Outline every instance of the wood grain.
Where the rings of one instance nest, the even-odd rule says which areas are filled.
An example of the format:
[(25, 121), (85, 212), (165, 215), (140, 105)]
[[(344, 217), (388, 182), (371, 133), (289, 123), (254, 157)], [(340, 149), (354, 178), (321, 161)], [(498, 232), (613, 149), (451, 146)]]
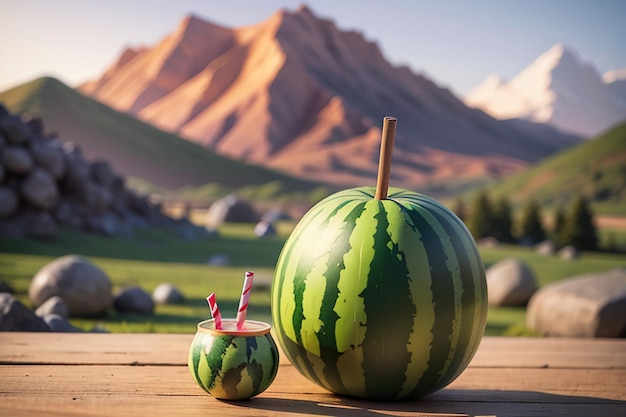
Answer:
[(243, 416), (303, 415), (308, 416), (494, 416), (626, 416), (626, 340), (490, 338), (485, 338), (471, 366), (447, 388), (420, 400), (388, 403), (365, 401), (337, 396), (309, 382), (285, 361), (281, 362), (276, 380), (266, 392), (249, 401), (227, 402), (216, 400), (196, 386), (186, 366), (187, 351), (192, 335), (141, 335), (0, 333), (0, 416)]

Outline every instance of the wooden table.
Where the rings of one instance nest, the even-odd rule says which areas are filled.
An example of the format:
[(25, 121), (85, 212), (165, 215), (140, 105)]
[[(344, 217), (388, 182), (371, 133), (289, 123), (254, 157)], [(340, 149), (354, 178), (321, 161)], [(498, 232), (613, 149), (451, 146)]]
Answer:
[(397, 402), (370, 402), (336, 396), (307, 381), (283, 358), (275, 381), (265, 393), (248, 401), (228, 402), (216, 400), (195, 385), (186, 366), (188, 348), (193, 335), (16, 333), (0, 333), (0, 416), (261, 416), (265, 415), (346, 416), (578, 416), (626, 416), (626, 340), (499, 338), (485, 337), (476, 356), (467, 370), (447, 388), (420, 400)]

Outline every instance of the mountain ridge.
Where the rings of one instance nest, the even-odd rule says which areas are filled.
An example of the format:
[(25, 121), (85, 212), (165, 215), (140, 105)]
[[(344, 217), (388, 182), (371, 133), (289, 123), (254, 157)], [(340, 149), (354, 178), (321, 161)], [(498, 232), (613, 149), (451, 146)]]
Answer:
[(91, 96), (113, 107), (228, 156), (264, 165), (302, 177), (314, 177), (343, 187), (371, 183), (377, 172), (381, 119), (388, 115), (398, 117), (398, 125), (392, 182), (400, 187), (415, 188), (430, 182), (491, 177), (510, 174), (564, 147), (577, 143), (577, 137), (521, 123), (500, 122), (480, 111), (468, 108), (449, 91), (405, 67), (393, 67), (385, 58), (375, 42), (368, 41), (360, 32), (339, 30), (331, 20), (319, 18), (306, 6), (292, 12), (282, 9), (263, 22), (231, 30), (205, 21), (193, 23), (204, 35), (197, 35), (195, 50), (209, 51), (182, 63), (172, 55), (172, 51), (193, 50), (179, 33), (197, 18), (186, 17), (176, 31), (132, 59), (111, 78), (102, 78), (81, 88)]

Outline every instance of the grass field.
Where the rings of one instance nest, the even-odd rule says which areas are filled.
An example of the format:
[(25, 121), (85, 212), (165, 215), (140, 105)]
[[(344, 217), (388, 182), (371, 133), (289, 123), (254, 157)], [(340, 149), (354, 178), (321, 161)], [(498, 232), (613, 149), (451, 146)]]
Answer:
[[(106, 272), (112, 280), (115, 290), (128, 286), (139, 286), (150, 292), (161, 282), (171, 282), (187, 297), (183, 304), (157, 306), (155, 314), (148, 316), (111, 312), (108, 316), (98, 319), (72, 319), (73, 324), (89, 331), (98, 326), (113, 332), (148, 332), (193, 333), (197, 322), (211, 317), (205, 299), (210, 292), (216, 292), (224, 317), (235, 317), (245, 270), (253, 270), (256, 274), (255, 287), (252, 295), (248, 318), (270, 322), (270, 289), (274, 265), (284, 242), (293, 224), (282, 223), (278, 225), (279, 236), (267, 239), (255, 238), (250, 224), (229, 224), (220, 229), (220, 236), (210, 236), (194, 241), (182, 241), (172, 234), (161, 230), (146, 230), (131, 239), (103, 238), (65, 231), (53, 242), (4, 240), (0, 238), (0, 280), (9, 284), (21, 301), (31, 307), (27, 294), (30, 279), (39, 269), (56, 257), (68, 254), (79, 254), (87, 257)], [(621, 254), (585, 253), (579, 260), (565, 261), (556, 256), (548, 257), (539, 255), (531, 248), (503, 245), (496, 248), (480, 248), (486, 268), (507, 257), (515, 257), (525, 260), (535, 272), (540, 287), (565, 278), (592, 272), (609, 270), (619, 266), (626, 266), (626, 256)], [(526, 335), (531, 334), (525, 327), (525, 308), (491, 308), (488, 316), (487, 335)], [(214, 254), (225, 254), (232, 262), (226, 267), (208, 265), (207, 260)]]

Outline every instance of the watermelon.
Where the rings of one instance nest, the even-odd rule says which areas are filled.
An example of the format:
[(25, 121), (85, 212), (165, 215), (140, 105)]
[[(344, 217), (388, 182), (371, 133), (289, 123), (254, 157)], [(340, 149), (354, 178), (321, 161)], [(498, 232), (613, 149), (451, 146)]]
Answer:
[(361, 187), (341, 191), (322, 200), (304, 215), (284, 245), (276, 265), (271, 296), (272, 317), (277, 339), (286, 356), (299, 372), (313, 382), (337, 394), (375, 400), (396, 400), (414, 398), (440, 390), (460, 375), (476, 352), (485, 328), (487, 309), (487, 292), (484, 268), (474, 240), (462, 221), (443, 205), (428, 196), (392, 187), (386, 199), (376, 199), (374, 187)]
[(223, 324), (224, 330), (215, 330), (214, 325), (214, 320), (208, 320), (198, 324), (198, 328), (189, 350), (188, 364), (192, 377), (201, 388), (218, 399), (237, 400), (246, 399), (259, 394), (266, 390), (274, 379), (278, 369), (279, 357), (276, 345), (270, 333), (270, 326), (265, 323), (247, 320), (243, 331), (237, 331), (235, 320), (224, 319)]

